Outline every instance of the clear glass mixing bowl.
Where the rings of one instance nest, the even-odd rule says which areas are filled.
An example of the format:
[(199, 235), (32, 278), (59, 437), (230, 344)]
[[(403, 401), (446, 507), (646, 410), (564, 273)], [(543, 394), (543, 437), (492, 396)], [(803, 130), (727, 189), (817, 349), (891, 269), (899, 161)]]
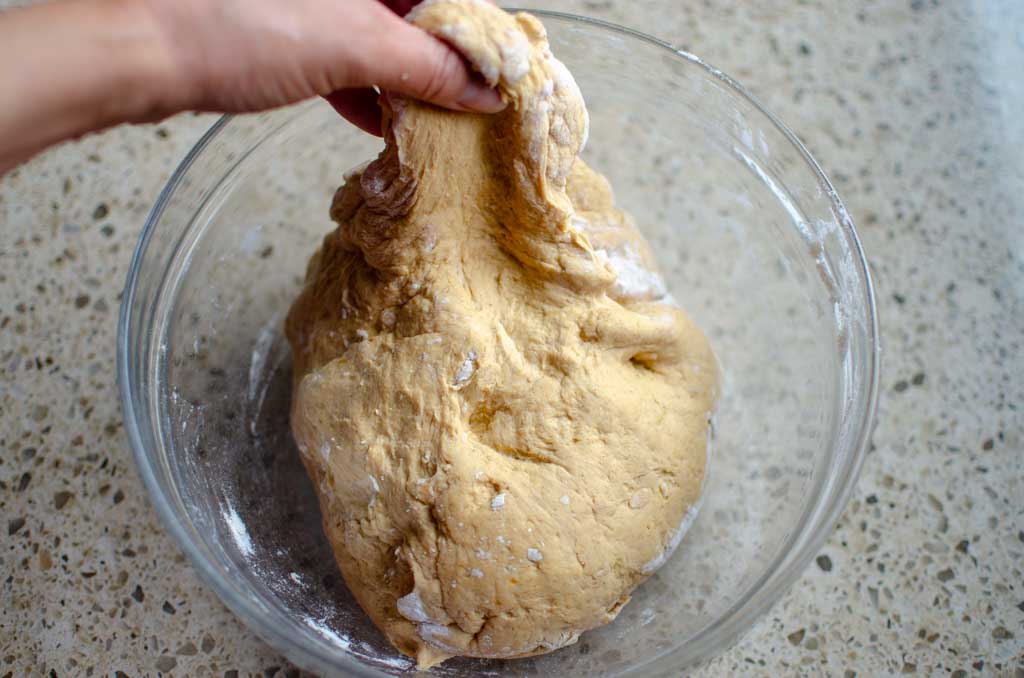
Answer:
[[(643, 586), (613, 624), (585, 634), (577, 644), (545, 656), (515, 661), (451, 660), (433, 671), (440, 675), (668, 676), (725, 648), (780, 596), (819, 549), (844, 505), (864, 454), (876, 398), (878, 349), (875, 311), (868, 271), (851, 220), (821, 169), (789, 131), (731, 79), (692, 56), (636, 32), (578, 17), (541, 12), (555, 52), (575, 74), (591, 111), (591, 141), (584, 157), (612, 181), (619, 204), (630, 212), (655, 246), (673, 294), (710, 336), (725, 374), (705, 506), (675, 556)], [(281, 322), (300, 285), (307, 260), (329, 228), (328, 204), (345, 171), (377, 153), (381, 143), (340, 120), (326, 104), (314, 102), (257, 116), (221, 119), (195, 146), (159, 197), (134, 255), (121, 312), (118, 367), (127, 432), (153, 503), (196, 569), (238, 616), (298, 665), (327, 674), (368, 676), (409, 671), (412, 664), (389, 647), (348, 594), (321, 530), (317, 503), (289, 434), (290, 362)]]

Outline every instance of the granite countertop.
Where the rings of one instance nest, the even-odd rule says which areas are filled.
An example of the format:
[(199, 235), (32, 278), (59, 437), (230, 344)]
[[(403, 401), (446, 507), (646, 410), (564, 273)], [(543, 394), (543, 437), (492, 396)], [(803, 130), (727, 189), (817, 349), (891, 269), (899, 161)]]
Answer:
[[(837, 185), (858, 226), (877, 286), (884, 348), (878, 428), (854, 496), (816, 562), (739, 643), (696, 673), (855, 675), (891, 674), (1024, 675), (1024, 228), (1024, 5), (1015, 0), (966, 2), (786, 0), (670, 3), (666, 0), (571, 0), (547, 5), (636, 27), (693, 51), (743, 82), (800, 135)], [(0, 677), (117, 675), (290, 676), (300, 673), (243, 627), (195, 575), (150, 506), (125, 441), (114, 374), (116, 318), (127, 265), (146, 214), (175, 165), (213, 118), (185, 114), (159, 125), (119, 129), (54, 149), (0, 180), (0, 545)]]

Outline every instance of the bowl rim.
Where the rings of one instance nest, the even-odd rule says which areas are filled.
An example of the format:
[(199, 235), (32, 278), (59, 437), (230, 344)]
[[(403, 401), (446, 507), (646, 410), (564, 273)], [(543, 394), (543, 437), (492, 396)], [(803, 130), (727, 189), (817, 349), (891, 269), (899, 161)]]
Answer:
[[(338, 651), (324, 652), (327, 643), (296, 643), (296, 638), (273, 623), (255, 597), (245, 595), (217, 568), (210, 568), (208, 559), (193, 542), (172, 507), (172, 500), (161, 484), (138, 425), (129, 361), (129, 330), (134, 320), (132, 308), (145, 254), (166, 207), (195, 161), (235, 116), (223, 115), (206, 131), (184, 157), (160, 193), (147, 218), (130, 262), (120, 309), (117, 336), (117, 377), (125, 427), (137, 466), (157, 514), (202, 579), (212, 588), (220, 600), (261, 638), (296, 662), (337, 667)], [(864, 299), (864, 328), (868, 343), (865, 361), (867, 395), (859, 421), (852, 423), (856, 432), (844, 470), (828, 493), (821, 493), (818, 508), (827, 503), (814, 520), (819, 527), (833, 525), (844, 508), (855, 485), (867, 451), (877, 413), (881, 349), (875, 291), (866, 257), (849, 213), (828, 177), (797, 136), (749, 91), (730, 76), (694, 55), (641, 31), (600, 19), (558, 11), (505, 7), (510, 12), (527, 11), (539, 17), (591, 26), (629, 37), (663, 49), (697, 67), (748, 102), (774, 126), (798, 152), (823, 188), (839, 219), (839, 227), (849, 245)], [(781, 551), (758, 582), (771, 578), (767, 585), (754, 584), (715, 621), (690, 640), (698, 648), (687, 657), (686, 666), (696, 665), (731, 647), (792, 586), (833, 531), (829, 528), (811, 531), (795, 552)], [(347, 655), (345, 670), (364, 676), (382, 675), (372, 668)], [(672, 647), (625, 671), (622, 675), (639, 675), (654, 662), (677, 651)]]

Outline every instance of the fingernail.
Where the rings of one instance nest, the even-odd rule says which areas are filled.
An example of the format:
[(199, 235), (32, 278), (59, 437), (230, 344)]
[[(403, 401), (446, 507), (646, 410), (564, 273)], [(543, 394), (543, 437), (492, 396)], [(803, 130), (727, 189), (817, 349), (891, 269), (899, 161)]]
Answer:
[(467, 110), (486, 113), (495, 113), (504, 109), (506, 105), (497, 90), (474, 78), (469, 83), (457, 103), (458, 106)]

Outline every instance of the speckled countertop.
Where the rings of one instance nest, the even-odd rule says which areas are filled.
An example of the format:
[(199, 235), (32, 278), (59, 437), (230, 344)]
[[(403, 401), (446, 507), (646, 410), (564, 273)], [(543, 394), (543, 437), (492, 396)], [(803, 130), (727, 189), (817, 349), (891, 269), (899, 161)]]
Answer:
[[(839, 188), (859, 228), (877, 286), (883, 333), (884, 367), (878, 427), (856, 493), (817, 561), (745, 638), (698, 673), (857, 675), (891, 674), (1024, 676), (1024, 107), (1024, 5), (1016, 0), (945, 2), (939, 0), (715, 2), (574, 0), (527, 4), (592, 15), (651, 32), (700, 55), (746, 84), (801, 136)], [(170, 172), (212, 119), (185, 115), (156, 126), (120, 129), (55, 149), (0, 180), (0, 570), (0, 676), (298, 675), (298, 671), (246, 630), (198, 580), (150, 508), (123, 434), (114, 374), (116, 313), (130, 255), (148, 210)]]

